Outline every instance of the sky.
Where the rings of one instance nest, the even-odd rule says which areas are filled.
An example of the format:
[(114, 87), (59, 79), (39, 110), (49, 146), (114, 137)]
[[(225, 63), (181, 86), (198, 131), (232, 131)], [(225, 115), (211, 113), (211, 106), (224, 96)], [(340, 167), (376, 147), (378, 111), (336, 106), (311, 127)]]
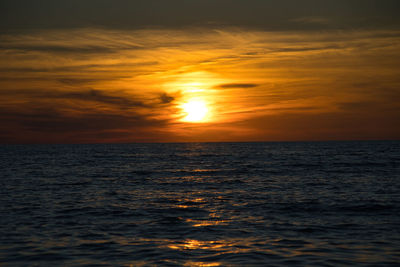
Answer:
[(343, 140), (377, 140), (400, 139), (400, 1), (394, 0), (228, 0), (147, 0), (143, 1), (103, 0), (51, 0), (0, 0), (0, 143), (118, 143), (143, 142), (298, 141)]

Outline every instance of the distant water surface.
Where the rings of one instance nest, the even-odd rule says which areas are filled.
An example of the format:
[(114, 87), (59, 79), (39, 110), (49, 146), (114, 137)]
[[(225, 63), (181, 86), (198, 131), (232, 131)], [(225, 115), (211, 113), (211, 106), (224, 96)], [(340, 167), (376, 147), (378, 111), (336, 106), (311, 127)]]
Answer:
[(135, 266), (329, 266), (348, 265), (371, 266), (395, 266), (400, 263), (400, 142), (396, 141), (377, 142), (248, 143), (131, 144), (77, 145), (0, 145), (0, 266), (106, 266), (110, 265)]

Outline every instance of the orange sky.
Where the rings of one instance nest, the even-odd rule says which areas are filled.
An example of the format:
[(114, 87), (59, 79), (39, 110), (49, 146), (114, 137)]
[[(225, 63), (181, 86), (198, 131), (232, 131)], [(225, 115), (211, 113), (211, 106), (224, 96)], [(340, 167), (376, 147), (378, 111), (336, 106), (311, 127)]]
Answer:
[[(176, 142), (199, 141), (265, 141), (399, 139), (400, 133), (400, 31), (395, 29), (359, 29), (304, 31), (270, 31), (252, 28), (220, 26), (212, 27), (193, 27), (184, 28), (108, 29), (97, 27), (66, 29), (41, 29), (1, 34), (0, 59), (0, 143), (86, 143), (109, 142)], [(194, 120), (187, 108), (192, 101), (206, 109), (201, 117)]]

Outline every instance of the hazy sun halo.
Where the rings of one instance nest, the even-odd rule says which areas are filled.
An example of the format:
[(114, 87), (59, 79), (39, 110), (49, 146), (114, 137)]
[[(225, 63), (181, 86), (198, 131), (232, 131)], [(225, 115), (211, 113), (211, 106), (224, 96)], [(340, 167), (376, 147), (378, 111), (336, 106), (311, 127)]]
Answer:
[(192, 100), (182, 105), (183, 111), (187, 114), (185, 118), (184, 117), (184, 121), (191, 122), (202, 122), (205, 118), (208, 112), (208, 109), (206, 104), (202, 101), (196, 100)]

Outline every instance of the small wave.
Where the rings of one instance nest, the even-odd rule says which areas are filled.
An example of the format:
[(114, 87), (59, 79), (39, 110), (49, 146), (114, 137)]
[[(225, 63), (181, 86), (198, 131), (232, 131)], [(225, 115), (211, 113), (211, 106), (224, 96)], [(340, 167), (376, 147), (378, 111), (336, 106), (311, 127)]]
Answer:
[(357, 204), (355, 205), (345, 205), (335, 206), (334, 209), (338, 211), (342, 211), (359, 212), (372, 212), (372, 213), (376, 212), (389, 211), (396, 210), (396, 207), (392, 205), (374, 204)]
[(130, 172), (133, 174), (139, 175), (143, 176), (150, 175), (154, 173), (154, 171), (146, 170), (135, 170)]

